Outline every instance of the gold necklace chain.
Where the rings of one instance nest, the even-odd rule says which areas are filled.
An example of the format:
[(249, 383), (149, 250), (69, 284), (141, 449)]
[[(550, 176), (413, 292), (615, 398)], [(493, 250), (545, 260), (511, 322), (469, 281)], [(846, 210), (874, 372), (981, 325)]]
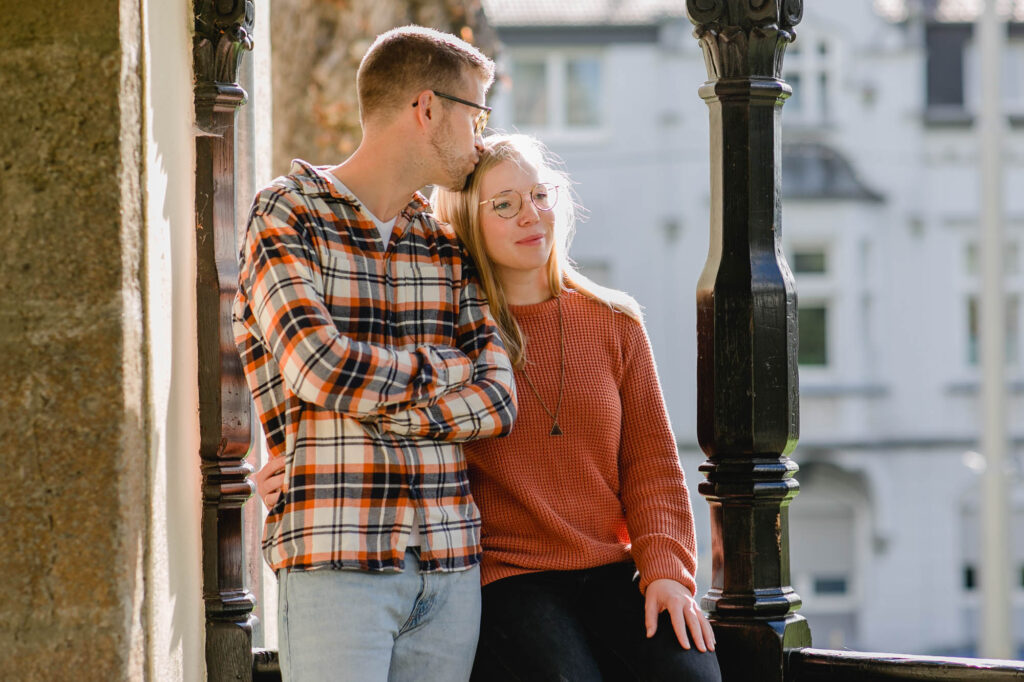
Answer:
[(564, 354), (565, 353), (563, 316), (562, 315), (561, 294), (557, 297), (559, 328), (560, 354), (560, 372), (558, 400), (554, 413), (548, 408), (529, 376), (526, 370), (527, 361), (524, 356), (524, 363), (522, 373), (529, 387), (538, 400), (544, 410), (552, 420), (553, 424), (549, 436), (560, 436), (564, 434), (558, 423), (558, 417), (562, 403), (564, 390), (565, 361)]

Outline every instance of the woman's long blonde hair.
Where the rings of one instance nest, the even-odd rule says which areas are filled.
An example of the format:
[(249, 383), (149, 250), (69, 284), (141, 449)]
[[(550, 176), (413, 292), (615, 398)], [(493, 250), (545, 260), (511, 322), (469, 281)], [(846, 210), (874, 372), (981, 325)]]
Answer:
[(559, 186), (559, 198), (555, 206), (554, 243), (547, 267), (551, 296), (558, 296), (564, 289), (572, 289), (642, 322), (640, 307), (634, 299), (626, 293), (600, 286), (579, 272), (568, 256), (568, 247), (574, 232), (579, 206), (575, 200), (570, 179), (539, 140), (524, 134), (495, 134), (484, 139), (485, 149), (464, 190), (457, 192), (438, 187), (434, 190), (432, 201), (436, 218), (451, 225), (476, 263), (480, 281), (509, 356), (514, 366), (521, 367), (525, 358), (525, 338), (509, 307), (503, 288), (485, 248), (481, 230), (480, 211), (487, 207), (481, 206), (480, 187), (483, 178), (489, 170), (506, 161), (535, 168), (541, 181)]

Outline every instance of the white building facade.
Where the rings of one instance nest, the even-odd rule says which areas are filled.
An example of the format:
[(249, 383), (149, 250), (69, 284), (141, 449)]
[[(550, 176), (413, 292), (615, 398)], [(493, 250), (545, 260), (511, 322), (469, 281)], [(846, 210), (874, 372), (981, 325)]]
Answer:
[[(801, 440), (793, 456), (800, 465), (801, 492), (790, 509), (792, 575), (817, 646), (925, 654), (973, 654), (976, 648), (979, 466), (979, 371), (977, 355), (978, 143), (974, 124), (979, 78), (970, 22), (977, 3), (943, 0), (925, 4), (865, 1), (854, 3), (807, 3), (796, 41), (786, 53), (785, 74), (795, 93), (783, 108), (783, 243), (798, 284), (801, 331)], [(571, 253), (584, 272), (601, 282), (631, 292), (646, 308), (647, 324), (698, 519), (703, 562), (699, 589), (707, 589), (710, 568), (707, 506), (697, 492), (703, 456), (696, 444), (696, 283), (707, 253), (709, 194), (707, 109), (696, 90), (707, 78), (700, 50), (679, 2), (636, 0), (607, 7), (600, 3), (547, 4), (528, 0), (487, 0), (484, 5), (503, 42), (502, 77), (494, 90), (492, 127), (534, 133), (565, 161), (588, 217), (579, 227)], [(1024, 458), (1024, 191), (1024, 23), (1024, 2), (1011, 3), (1003, 94), (1008, 115), (1005, 155), (1008, 422), (1012, 461)], [(1024, 645), (1024, 490), (1016, 467), (1011, 477), (1015, 633), (1018, 646)]]

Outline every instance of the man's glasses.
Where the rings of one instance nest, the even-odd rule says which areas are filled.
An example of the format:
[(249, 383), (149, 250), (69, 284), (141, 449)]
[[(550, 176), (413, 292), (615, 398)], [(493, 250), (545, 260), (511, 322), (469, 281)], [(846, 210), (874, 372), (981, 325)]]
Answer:
[[(474, 119), (474, 136), (482, 136), (489, 118), (492, 108), (487, 106), (482, 105), (434, 90), (430, 90), (434, 95), (439, 97), (478, 109), (480, 112)], [(413, 108), (418, 105), (418, 100), (412, 103)]]
[(486, 200), (478, 202), (482, 205), (490, 203), (495, 212), (502, 218), (513, 218), (519, 213), (523, 205), (523, 197), (528, 195), (534, 206), (541, 211), (549, 211), (553, 209), (558, 199), (558, 186), (550, 183), (538, 183), (531, 188), (529, 192), (520, 192), (513, 190), (505, 190)]

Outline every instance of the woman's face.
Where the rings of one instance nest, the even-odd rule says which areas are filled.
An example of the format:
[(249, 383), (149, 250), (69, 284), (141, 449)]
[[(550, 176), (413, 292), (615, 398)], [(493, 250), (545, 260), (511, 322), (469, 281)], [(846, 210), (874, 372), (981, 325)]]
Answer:
[[(536, 188), (541, 182), (536, 168), (524, 162), (503, 161), (491, 169), (481, 178), (479, 216), (484, 248), (493, 265), (498, 276), (515, 272), (543, 271), (546, 277), (546, 266), (553, 247), (555, 211), (538, 209), (530, 194), (543, 206), (545, 197), (542, 188)], [(511, 217), (502, 217), (499, 212), (508, 214), (516, 204), (521, 204), (518, 213)]]

